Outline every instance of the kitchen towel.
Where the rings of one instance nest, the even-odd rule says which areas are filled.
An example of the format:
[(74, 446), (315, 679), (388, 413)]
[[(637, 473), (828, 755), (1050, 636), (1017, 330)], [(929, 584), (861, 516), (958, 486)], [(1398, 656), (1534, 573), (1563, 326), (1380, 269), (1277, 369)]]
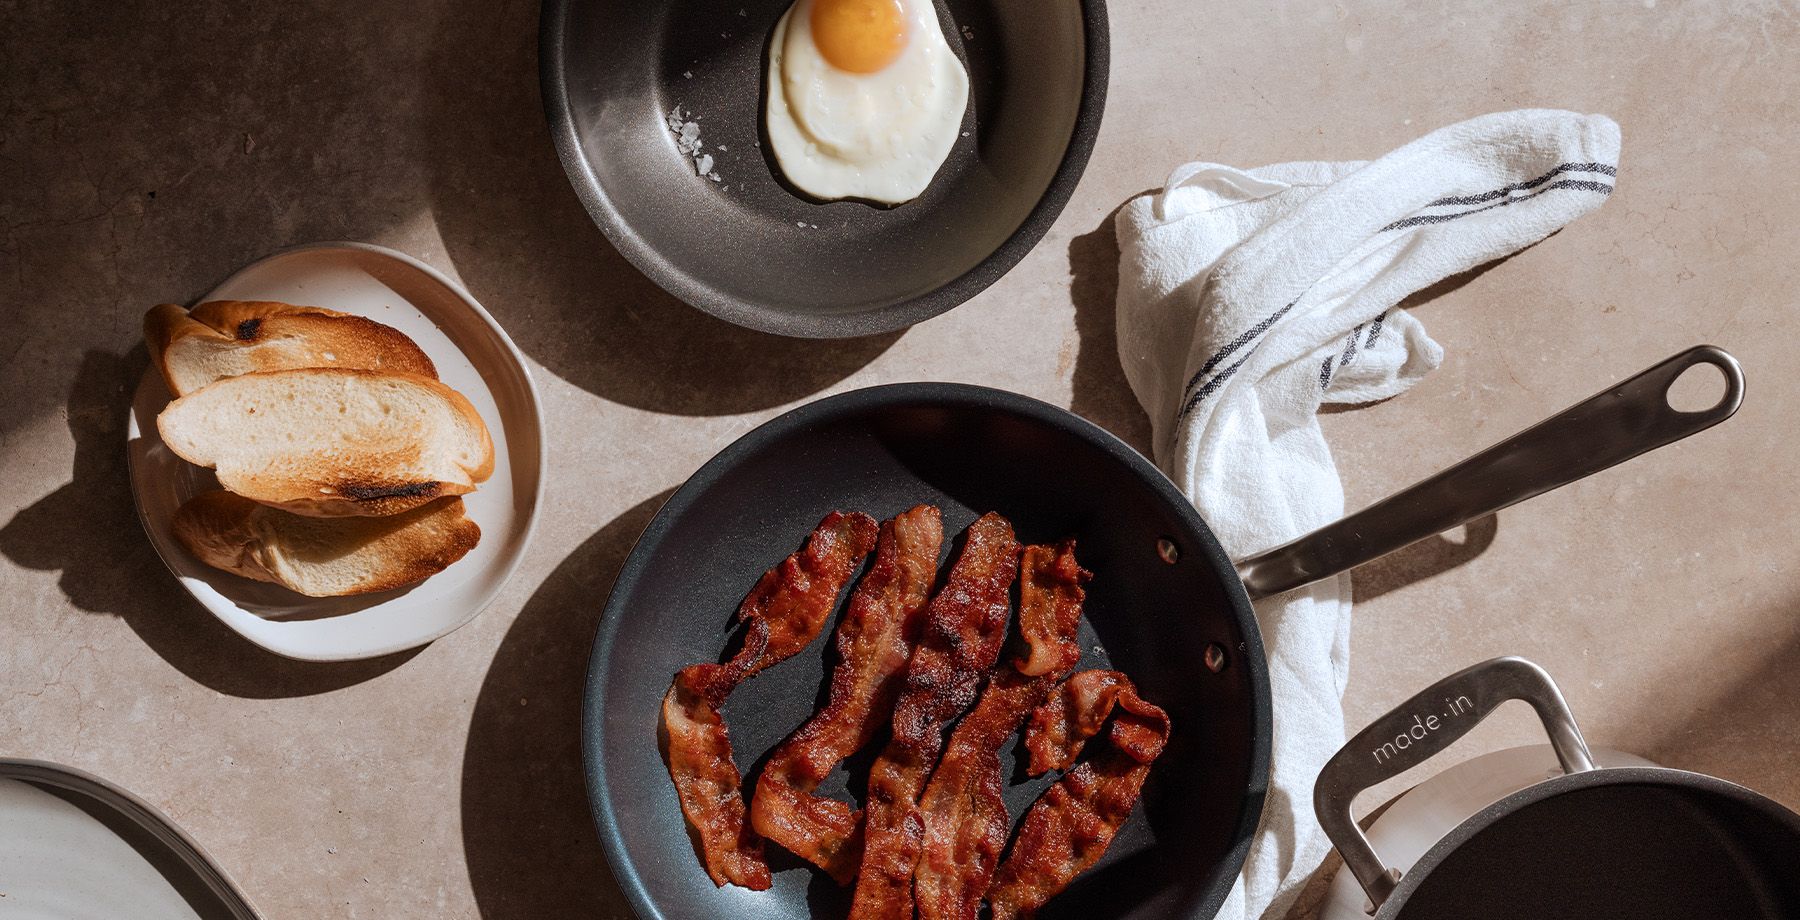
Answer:
[[(1613, 189), (1620, 148), (1619, 127), (1607, 117), (1555, 110), (1523, 110), (1486, 115), (1440, 129), (1371, 162), (1295, 162), (1247, 170), (1194, 162), (1175, 169), (1162, 190), (1130, 200), (1116, 217), (1121, 260), (1117, 313), (1118, 343), (1126, 376), (1153, 423), (1156, 460), (1199, 509), (1234, 558), (1277, 545), (1344, 515), (1342, 486), (1316, 416), (1320, 403), (1363, 403), (1400, 394), (1441, 362), (1442, 351), (1413, 316), (1394, 306), (1414, 291), (1527, 247), (1604, 202)], [(1271, 790), (1245, 868), (1219, 916), (1227, 920), (1282, 917), (1329, 849), (1312, 811), (1312, 789), (1319, 769), (1345, 740), (1341, 700), (1347, 678), (1351, 594), (1347, 575), (1259, 602), (1256, 609), (1267, 653), (1275, 709)]]

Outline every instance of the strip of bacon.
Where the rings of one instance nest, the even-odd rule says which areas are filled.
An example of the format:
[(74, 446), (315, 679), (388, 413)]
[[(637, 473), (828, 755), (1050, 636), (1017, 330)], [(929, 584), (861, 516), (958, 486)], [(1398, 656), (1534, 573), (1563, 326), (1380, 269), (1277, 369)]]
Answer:
[[(1040, 734), (1058, 724), (1084, 726), (1106, 721), (1105, 710), (1115, 710), (1108, 745), (1070, 769), (1030, 808), (1010, 851), (987, 894), (994, 920), (1028, 920), (1077, 876), (1099, 860), (1129, 816), (1153, 762), (1165, 747), (1171, 726), (1165, 711), (1140, 699), (1130, 681), (1118, 672), (1086, 671), (1069, 679), (1077, 687), (1060, 692), (1038, 712), (1051, 711), (1042, 721), (1035, 714), (1026, 739), (1035, 757), (1040, 748), (1058, 756), (1072, 748), (1055, 743)], [(1082, 741), (1098, 732), (1088, 731)]]
[(1137, 720), (1114, 720), (1113, 725), (1114, 744), (1145, 751), (1140, 757), (1147, 763), (1160, 752), (1143, 749), (1137, 745), (1161, 743), (1138, 738), (1136, 726), (1166, 719), (1163, 710), (1139, 698), (1130, 679), (1118, 671), (1088, 670), (1075, 675), (1061, 685), (1050, 699), (1034, 713), (1026, 737), (1032, 776), (1055, 770), (1066, 770), (1073, 764), (1086, 742), (1103, 728), (1116, 705), (1134, 714)]
[(983, 896), (997, 868), (1011, 822), (1002, 797), (1001, 748), (1079, 660), (1080, 648), (1076, 638), (1085, 593), (1081, 585), (1091, 576), (1075, 560), (1073, 540), (1054, 546), (1031, 546), (1024, 551), (1020, 580), (1020, 632), (1027, 644), (1026, 655), (999, 668), (1000, 673), (988, 684), (974, 710), (958, 724), (918, 806), (926, 835), (914, 878), (918, 916), (924, 920), (975, 920)]
[(1026, 550), (1021, 568), (1020, 609), (1020, 632), (1029, 649), (1027, 655), (1015, 663), (1016, 670), (1027, 676), (1057, 675), (1058, 681), (1078, 664), (1080, 651), (1076, 636), (1085, 595), (1082, 585), (1092, 576), (1076, 562), (1074, 539), (1068, 539), (1057, 545), (1032, 546)]
[(857, 587), (834, 633), (838, 660), (833, 670), (827, 703), (776, 749), (757, 780), (749, 815), (756, 832), (824, 869), (841, 885), (847, 885), (858, 872), (861, 813), (842, 801), (811, 794), (837, 764), (866, 745), (889, 717), (903, 681), (905, 667), (920, 634), (924, 611), (935, 576), (943, 536), (940, 512), (934, 507), (922, 504), (882, 524), (872, 566)]
[(726, 726), (717, 710), (738, 684), (766, 668), (799, 652), (819, 634), (845, 584), (876, 542), (877, 524), (865, 514), (833, 512), (822, 521), (804, 548), (765, 573), (739, 607), (736, 618), (747, 626), (739, 651), (725, 664), (696, 664), (677, 673), (663, 703), (663, 721), (669, 737), (668, 764), (685, 817), (696, 832), (707, 871), (717, 885), (735, 884), (756, 890), (767, 890), (773, 881), (762, 853), (762, 841), (745, 822), (746, 808)]
[(965, 545), (946, 582), (928, 606), (923, 638), (908, 664), (904, 688), (892, 715), (892, 739), (871, 769), (864, 822), (864, 853), (851, 914), (853, 920), (911, 920), (914, 912), (912, 876), (923, 841), (923, 825), (917, 813), (916, 802), (944, 745), (943, 728), (969, 707), (984, 676), (998, 658), (1010, 612), (1010, 588), (1017, 575), (1020, 547), (1007, 520), (990, 512), (968, 529)]

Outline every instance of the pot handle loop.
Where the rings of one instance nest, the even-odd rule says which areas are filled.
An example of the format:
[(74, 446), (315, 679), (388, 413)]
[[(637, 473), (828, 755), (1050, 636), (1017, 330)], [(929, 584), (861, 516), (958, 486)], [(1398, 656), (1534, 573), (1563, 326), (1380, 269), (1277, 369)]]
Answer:
[[(1417, 484), (1313, 532), (1236, 563), (1251, 599), (1268, 597), (1330, 577), (1424, 539), (1567, 484), (1713, 426), (1733, 415), (1742, 403), (1745, 379), (1736, 359), (1720, 348), (1703, 344), (1676, 355)], [(1696, 364), (1711, 364), (1723, 375), (1726, 389), (1716, 405), (1688, 412), (1671, 407), (1667, 393), (1678, 378)]]
[(1349, 741), (1324, 767), (1314, 788), (1314, 806), (1321, 826), (1369, 896), (1369, 912), (1374, 914), (1393, 892), (1401, 874), (1385, 865), (1351, 815), (1351, 804), (1359, 793), (1428, 760), (1467, 733), (1502, 703), (1517, 699), (1529, 703), (1540, 717), (1564, 772), (1575, 773), (1596, 769), (1590, 752), (1558, 687), (1541, 667), (1520, 657), (1502, 657), (1479, 663), (1441, 680), (1379, 718)]

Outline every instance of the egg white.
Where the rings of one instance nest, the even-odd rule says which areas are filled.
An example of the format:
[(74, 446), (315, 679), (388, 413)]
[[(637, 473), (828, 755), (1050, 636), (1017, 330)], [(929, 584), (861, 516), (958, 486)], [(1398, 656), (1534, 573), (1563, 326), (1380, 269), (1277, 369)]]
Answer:
[(774, 156), (787, 180), (804, 193), (824, 200), (856, 198), (896, 205), (920, 196), (941, 166), (958, 136), (968, 100), (968, 77), (941, 31), (936, 12), (929, 0), (901, 0), (909, 38), (896, 60), (876, 73), (856, 74), (834, 68), (817, 51), (810, 25), (814, 0), (798, 0), (779, 21), (772, 36), (767, 79), (766, 125)]

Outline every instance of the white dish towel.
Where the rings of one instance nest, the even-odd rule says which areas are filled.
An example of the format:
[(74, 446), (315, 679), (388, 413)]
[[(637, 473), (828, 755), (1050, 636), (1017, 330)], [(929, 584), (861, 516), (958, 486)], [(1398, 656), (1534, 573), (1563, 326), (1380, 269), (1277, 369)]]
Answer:
[[(1607, 117), (1554, 110), (1523, 110), (1481, 116), (1434, 132), (1371, 162), (1297, 162), (1245, 170), (1204, 162), (1177, 167), (1162, 190), (1129, 201), (1116, 217), (1121, 261), (1117, 310), (1118, 342), (1125, 373), (1154, 426), (1156, 460), (1198, 508), (1235, 558), (1278, 544), (1343, 516), (1344, 492), (1315, 414), (1322, 402), (1359, 403), (1398, 395), (1439, 364), (1443, 353), (1415, 318), (1393, 306), (1418, 289), (1521, 249), (1603, 203), (1612, 190), (1620, 148), (1619, 127)], [(1282, 917), (1329, 849), (1311, 811), (1312, 789), (1319, 769), (1345, 740), (1341, 700), (1346, 684), (1351, 595), (1348, 575), (1257, 603), (1274, 697), (1272, 788), (1242, 876), (1218, 917), (1227, 920)]]

